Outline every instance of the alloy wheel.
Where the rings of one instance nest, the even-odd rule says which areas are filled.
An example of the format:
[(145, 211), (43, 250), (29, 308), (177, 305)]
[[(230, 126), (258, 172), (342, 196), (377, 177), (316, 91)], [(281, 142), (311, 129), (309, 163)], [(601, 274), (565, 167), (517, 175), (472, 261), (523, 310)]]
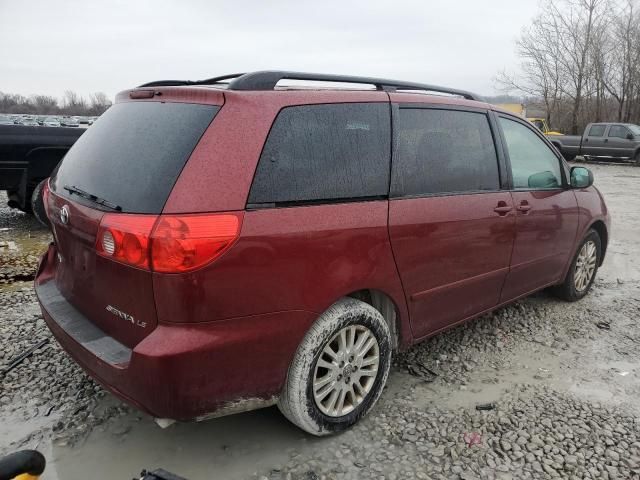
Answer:
[(361, 325), (350, 325), (339, 330), (324, 347), (319, 357), (314, 371), (313, 382), (313, 391), (315, 403), (321, 412), (330, 417), (341, 417), (351, 412), (361, 404), (372, 389), (378, 372), (380, 360), (380, 351), (378, 342), (371, 330)]
[(577, 291), (582, 292), (589, 286), (595, 271), (597, 259), (597, 251), (595, 243), (590, 240), (585, 243), (580, 250), (576, 261), (574, 275), (574, 284)]

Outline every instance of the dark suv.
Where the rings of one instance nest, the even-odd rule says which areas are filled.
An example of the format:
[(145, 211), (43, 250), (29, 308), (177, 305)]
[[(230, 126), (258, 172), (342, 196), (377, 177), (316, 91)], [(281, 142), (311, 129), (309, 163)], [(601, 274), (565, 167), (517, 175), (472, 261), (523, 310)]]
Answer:
[[(567, 300), (578, 300), (589, 291), (608, 244), (609, 216), (588, 169), (567, 166), (554, 147), (529, 122), (477, 100), (471, 93), (426, 85), (377, 79), (279, 72), (258, 72), (199, 81), (157, 81), (119, 94), (116, 103), (76, 142), (50, 180), (44, 199), (55, 237), (39, 267), (35, 286), (47, 324), (62, 345), (88, 373), (116, 395), (156, 417), (184, 420), (205, 418), (274, 404), (294, 423), (316, 436), (342, 430), (366, 415), (383, 390), (393, 352), (547, 286)], [(283, 88), (281, 79), (325, 82)], [(327, 88), (328, 82), (346, 82), (361, 89)]]

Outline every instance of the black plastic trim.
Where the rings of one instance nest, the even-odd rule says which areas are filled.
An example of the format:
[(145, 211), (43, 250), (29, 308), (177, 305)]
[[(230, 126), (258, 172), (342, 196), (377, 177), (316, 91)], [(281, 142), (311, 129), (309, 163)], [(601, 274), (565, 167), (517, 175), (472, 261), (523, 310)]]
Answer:
[(205, 85), (212, 85), (216, 84), (221, 83), (225, 80), (228, 80), (239, 77), (245, 75), (242, 73), (237, 73), (235, 74), (230, 74), (211, 78), (207, 79), (194, 81), (186, 80), (163, 80), (155, 81), (143, 84), (137, 87), (138, 88), (148, 87), (167, 86), (182, 86)]
[(39, 300), (43, 308), (60, 328), (75, 341), (103, 361), (115, 366), (128, 364), (132, 354), (132, 350), (108, 335), (95, 325), (67, 301), (58, 289), (54, 280), (41, 284), (36, 284), (35, 289)]
[(185, 80), (162, 80), (145, 83), (138, 87), (179, 86), (212, 85), (221, 83), (225, 80), (232, 80), (229, 84), (229, 89), (239, 91), (267, 91), (274, 90), (279, 81), (284, 79), (329, 82), (364, 84), (374, 85), (377, 90), (392, 91), (400, 90), (423, 91), (448, 94), (462, 97), (469, 100), (483, 101), (482, 97), (467, 91), (434, 85), (378, 78), (329, 74), (321, 74), (275, 70), (273, 71), (259, 71), (247, 73), (230, 74), (197, 81)]
[(501, 193), (505, 193), (505, 190), (499, 189), (494, 190), (482, 190), (468, 191), (446, 192), (415, 194), (395, 196), (389, 198), (390, 201), (411, 199), (430, 198), (470, 195), (491, 194)]
[(320, 74), (285, 71), (258, 71), (245, 74), (232, 81), (229, 86), (229, 90), (273, 90), (279, 81), (283, 79), (347, 83), (368, 84), (373, 85), (379, 90), (391, 91), (400, 90), (410, 90), (429, 91), (460, 96), (469, 100), (480, 100), (479, 96), (467, 91), (433, 85), (371, 77), (365, 77), (329, 74)]
[(389, 199), (388, 195), (378, 195), (374, 196), (329, 199), (308, 200), (280, 202), (254, 203), (246, 203), (246, 210), (257, 210), (277, 208), (283, 208), (309, 206), (314, 206), (331, 204), (352, 203), (387, 200)]

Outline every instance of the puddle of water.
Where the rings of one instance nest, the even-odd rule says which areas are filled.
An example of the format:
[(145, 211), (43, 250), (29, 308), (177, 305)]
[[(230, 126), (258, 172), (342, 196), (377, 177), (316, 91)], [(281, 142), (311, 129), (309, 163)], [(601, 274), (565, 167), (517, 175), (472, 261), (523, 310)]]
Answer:
[[(307, 435), (289, 423), (276, 408), (271, 408), (235, 415), (198, 423), (177, 423), (164, 430), (159, 427), (147, 416), (141, 418), (135, 414), (116, 419), (104, 428), (94, 430), (83, 443), (72, 448), (53, 445), (47, 473), (45, 480), (85, 478), (88, 471), (93, 479), (127, 479), (139, 474), (143, 467), (150, 470), (161, 468), (190, 479), (245, 479), (259, 470), (272, 468), (273, 465), (287, 463), (291, 449), (301, 450), (305, 445), (319, 441)], [(129, 433), (117, 434), (129, 428)]]
[(9, 251), (16, 251), (18, 250), (18, 246), (16, 242), (14, 241), (8, 240), (10, 241), (4, 241), (0, 244), (0, 248), (5, 249)]

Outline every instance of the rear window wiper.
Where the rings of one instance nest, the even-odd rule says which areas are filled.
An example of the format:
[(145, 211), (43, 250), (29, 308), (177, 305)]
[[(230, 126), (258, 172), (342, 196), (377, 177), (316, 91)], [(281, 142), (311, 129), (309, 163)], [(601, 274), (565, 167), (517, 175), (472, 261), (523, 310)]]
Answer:
[(71, 194), (75, 194), (81, 197), (89, 200), (95, 203), (117, 211), (122, 211), (122, 207), (107, 200), (97, 196), (89, 193), (75, 186), (71, 186), (65, 185), (63, 188)]

